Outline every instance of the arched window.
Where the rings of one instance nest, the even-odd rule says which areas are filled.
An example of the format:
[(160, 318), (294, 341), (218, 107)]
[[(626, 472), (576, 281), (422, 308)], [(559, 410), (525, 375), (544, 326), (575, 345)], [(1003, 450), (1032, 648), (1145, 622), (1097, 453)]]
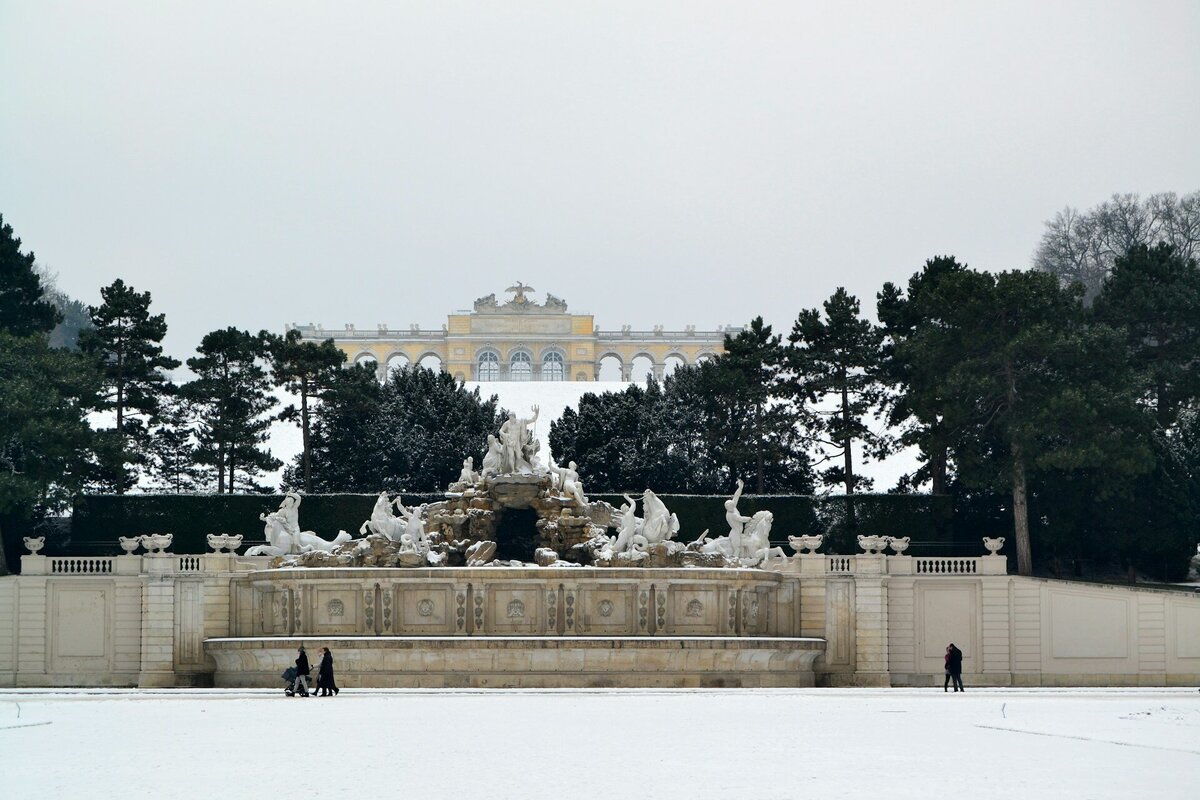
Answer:
[(544, 354), (542, 362), (542, 381), (565, 381), (565, 368), (562, 354), (557, 352), (551, 352)]
[(499, 359), (497, 353), (485, 351), (479, 354), (477, 364), (478, 381), (498, 381), (500, 377), (500, 372)]
[(387, 359), (387, 371), (389, 374), (395, 371), (402, 370), (410, 365), (409, 359), (404, 354), (394, 354)]
[(511, 355), (510, 362), (510, 380), (515, 381), (530, 381), (532, 378), (532, 361), (530, 355), (525, 352), (519, 351)]

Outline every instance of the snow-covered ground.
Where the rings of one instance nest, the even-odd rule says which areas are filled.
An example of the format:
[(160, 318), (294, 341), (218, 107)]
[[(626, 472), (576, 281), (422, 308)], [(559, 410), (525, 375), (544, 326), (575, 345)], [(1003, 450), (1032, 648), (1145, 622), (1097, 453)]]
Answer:
[(241, 800), (268, 798), (606, 798), (948, 798), (1192, 798), (1200, 775), (1200, 695), (1194, 690), (980, 690), (958, 695), (932, 690), (357, 691), (347, 685), (336, 699), (287, 699), (279, 692), (210, 690), (8, 690), (0, 692), (0, 787), (12, 798), (215, 798)]

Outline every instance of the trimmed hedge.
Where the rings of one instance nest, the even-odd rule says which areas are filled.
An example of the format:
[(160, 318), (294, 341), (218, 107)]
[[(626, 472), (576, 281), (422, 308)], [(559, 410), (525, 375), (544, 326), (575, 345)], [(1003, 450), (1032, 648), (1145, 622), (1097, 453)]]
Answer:
[[(278, 508), (282, 495), (214, 494), (206, 495), (93, 495), (77, 497), (68, 536), (47, 538), (46, 554), (120, 554), (117, 537), (156, 533), (174, 533), (173, 552), (200, 553), (208, 551), (205, 535), (212, 533), (243, 534), (246, 546), (263, 542), (263, 525), (258, 515)], [(788, 495), (768, 496), (745, 495), (739, 503), (739, 511), (747, 516), (765, 508), (773, 513), (772, 543), (786, 544), (788, 535), (825, 532), (829, 534), (822, 552), (857, 553), (855, 533), (913, 537), (912, 554), (982, 554), (982, 548), (973, 532), (963, 544), (955, 536), (955, 509), (952, 497), (923, 495), (868, 495), (820, 497)], [(356, 535), (360, 525), (368, 518), (378, 495), (369, 494), (305, 495), (300, 510), (301, 526), (328, 539), (344, 529)], [(692, 541), (707, 527), (712, 537), (727, 533), (723, 496), (691, 495), (660, 495), (662, 501), (681, 519), (680, 541)], [(443, 494), (403, 494), (405, 504), (443, 500)], [(619, 507), (623, 501), (620, 495), (591, 495)], [(854, 520), (851, 524), (849, 506), (853, 505)]]

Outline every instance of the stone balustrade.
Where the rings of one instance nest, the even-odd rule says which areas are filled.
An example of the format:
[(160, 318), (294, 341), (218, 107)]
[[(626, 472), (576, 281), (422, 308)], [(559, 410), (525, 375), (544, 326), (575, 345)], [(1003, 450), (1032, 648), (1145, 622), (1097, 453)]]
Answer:
[(864, 554), (844, 555), (813, 553), (804, 553), (785, 558), (775, 559), (764, 565), (765, 569), (776, 572), (806, 575), (912, 575), (931, 576), (996, 575), (1007, 575), (1007, 560), (1000, 556), (962, 557), (917, 557), (905, 555)]

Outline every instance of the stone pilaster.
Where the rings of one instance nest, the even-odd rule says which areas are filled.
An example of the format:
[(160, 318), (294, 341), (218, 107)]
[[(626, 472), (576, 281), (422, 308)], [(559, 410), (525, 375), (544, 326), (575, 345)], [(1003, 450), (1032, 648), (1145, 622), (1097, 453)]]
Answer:
[(888, 646), (888, 611), (887, 588), (884, 578), (885, 568), (885, 556), (860, 556), (856, 560), (855, 589), (855, 655), (856, 669), (855, 682), (861, 685), (884, 686), (890, 685)]
[(175, 589), (173, 573), (173, 561), (176, 557), (170, 554), (144, 556), (143, 561), (146, 577), (142, 592), (141, 645), (141, 662), (138, 684), (139, 688), (175, 686), (174, 656), (175, 607)]

